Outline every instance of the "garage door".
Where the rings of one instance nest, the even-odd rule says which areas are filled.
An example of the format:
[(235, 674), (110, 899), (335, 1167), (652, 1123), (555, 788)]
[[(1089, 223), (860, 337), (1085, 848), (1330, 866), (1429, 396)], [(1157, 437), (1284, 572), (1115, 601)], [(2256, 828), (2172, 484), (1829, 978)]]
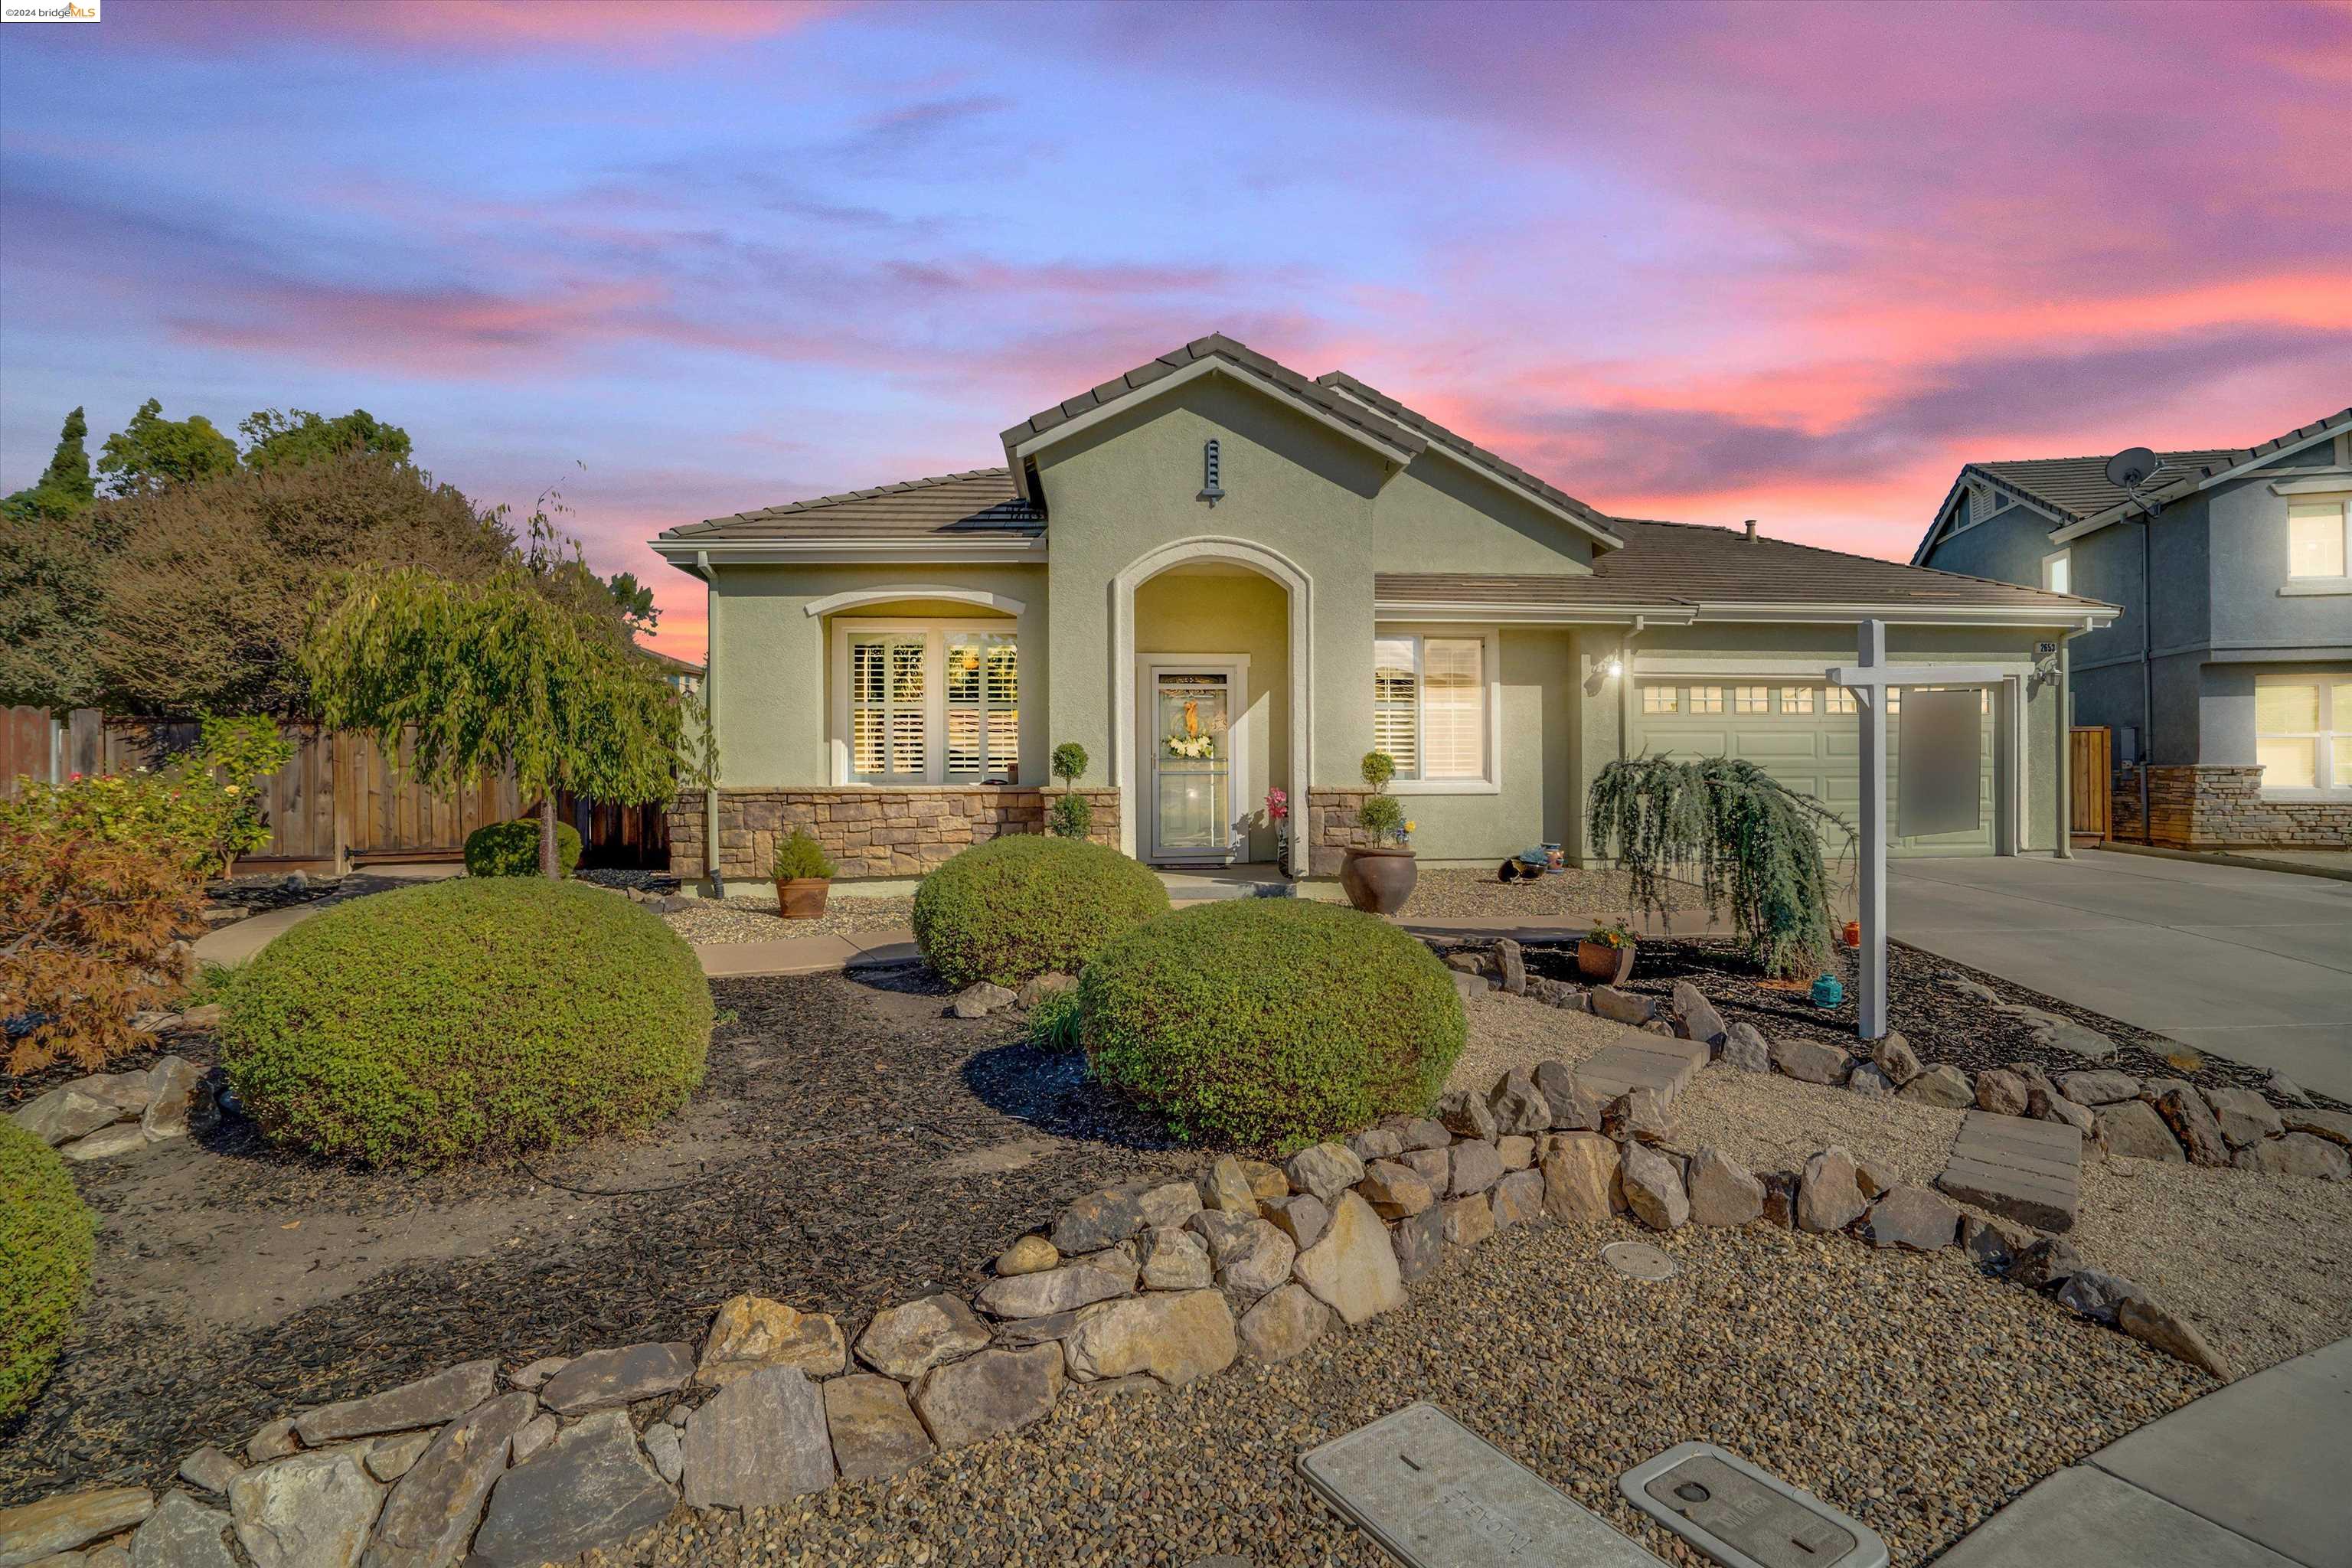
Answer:
[[(1633, 734), (1635, 750), (1686, 760), (1722, 755), (1752, 762), (1790, 788), (1813, 795), (1859, 827), (1859, 726), (1852, 693), (1818, 684), (1714, 684), (1660, 677), (1639, 681)], [(1979, 820), (1972, 832), (1890, 839), (1890, 854), (1900, 856), (1988, 855), (1994, 852), (1995, 794), (1994, 706), (1990, 689), (1980, 690)], [(1894, 827), (1900, 752), (1900, 690), (1890, 707), (1887, 745), (1889, 787), (1888, 825)]]

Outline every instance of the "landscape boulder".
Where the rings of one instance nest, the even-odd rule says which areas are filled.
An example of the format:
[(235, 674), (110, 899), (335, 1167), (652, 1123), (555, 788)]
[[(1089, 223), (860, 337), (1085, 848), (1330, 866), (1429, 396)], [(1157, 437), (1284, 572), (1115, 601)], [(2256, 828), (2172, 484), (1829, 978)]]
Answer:
[(37, 1563), (141, 1523), (157, 1509), (154, 1494), (142, 1487), (110, 1487), (64, 1494), (17, 1506), (0, 1509), (0, 1563), (14, 1565)]
[(1654, 1230), (1671, 1231), (1689, 1221), (1690, 1207), (1680, 1174), (1668, 1159), (1639, 1142), (1628, 1142), (1622, 1147), (1621, 1184), (1628, 1205), (1636, 1217)]
[(1296, 1244), (1270, 1221), (1203, 1212), (1187, 1224), (1208, 1243), (1219, 1284), (1241, 1300), (1252, 1300), (1275, 1289), (1290, 1278), (1297, 1253)]
[(1392, 1247), (1398, 1261), (1401, 1279), (1407, 1283), (1420, 1279), (1444, 1259), (1444, 1212), (1443, 1205), (1433, 1205), (1421, 1213), (1399, 1221), (1391, 1231)]
[(983, 1349), (991, 1342), (991, 1331), (961, 1295), (942, 1292), (878, 1312), (856, 1342), (858, 1360), (900, 1383), (910, 1383), (935, 1367)]
[(1870, 1207), (1861, 1233), (1875, 1248), (1905, 1247), (1918, 1251), (1934, 1251), (1955, 1245), (1961, 1211), (1937, 1193), (1924, 1186), (1899, 1184), (1889, 1189)]
[(1081, 1383), (1147, 1373), (1169, 1387), (1181, 1387), (1230, 1365), (1238, 1352), (1234, 1319), (1223, 1293), (1205, 1288), (1189, 1292), (1155, 1294), (1097, 1305), (1082, 1310), (1077, 1327), (1063, 1342), (1067, 1373)]
[(2241, 1169), (2277, 1175), (2288, 1175), (2338, 1182), (2352, 1180), (2352, 1157), (2343, 1146), (2305, 1132), (2290, 1132), (2274, 1139), (2266, 1139), (2240, 1150), (2232, 1156), (2232, 1163)]
[(1121, 1247), (1109, 1248), (1067, 1259), (1061, 1267), (1043, 1272), (992, 1279), (979, 1291), (975, 1300), (982, 1310), (999, 1319), (1034, 1318), (1132, 1293), (1140, 1272), (1133, 1255)]
[(2283, 1132), (2284, 1125), (2280, 1115), (2258, 1091), (2237, 1087), (2203, 1089), (2204, 1098), (2225, 1141), (2233, 1149), (2240, 1149)]
[(205, 1068), (173, 1055), (162, 1058), (148, 1074), (149, 1097), (142, 1113), (141, 1127), (146, 1141), (154, 1142), (211, 1131), (217, 1120)]
[(536, 1414), (537, 1401), (530, 1393), (517, 1391), (494, 1398), (443, 1427), (397, 1481), (385, 1502), (363, 1568), (445, 1568), (461, 1559), (493, 1486), (508, 1468), (513, 1438)]
[(1504, 1170), (1498, 1148), (1493, 1142), (1466, 1139), (1455, 1143), (1450, 1152), (1447, 1195), (1457, 1198), (1483, 1192), (1502, 1177)]
[[(1140, 1282), (1146, 1289), (1155, 1291), (1195, 1290), (1208, 1288), (1213, 1281), (1214, 1268), (1205, 1242), (1194, 1232), (1177, 1226), (1163, 1226), (1147, 1233), (1142, 1243), (1144, 1254)], [(1280, 1200), (1280, 1205), (1307, 1205), (1320, 1207), (1311, 1196)]]
[(1310, 1194), (1301, 1194), (1286, 1198), (1272, 1201), (1264, 1205), (1265, 1218), (1290, 1237), (1295, 1247), (1306, 1247), (1318, 1239), (1328, 1221), (1329, 1209), (1325, 1203)]
[(1046, 1343), (1018, 1350), (995, 1348), (931, 1370), (915, 1386), (910, 1404), (940, 1449), (960, 1448), (1000, 1433), (1023, 1428), (1048, 1414), (1060, 1395), (1065, 1379), (1064, 1350), (1059, 1343)]
[(239, 1541), (257, 1568), (357, 1568), (383, 1502), (387, 1489), (366, 1474), (356, 1448), (345, 1447), (287, 1457), (245, 1471), (230, 1486), (231, 1514)]
[(1336, 1195), (1362, 1179), (1365, 1168), (1362, 1160), (1341, 1144), (1326, 1142), (1306, 1149), (1292, 1157), (1286, 1166), (1286, 1174), (1293, 1193), (1305, 1193), (1328, 1205)]
[[(237, 1568), (236, 1562), (225, 1539), (233, 1523), (230, 1514), (223, 1510), (204, 1506), (185, 1492), (175, 1489), (165, 1493), (156, 1509), (139, 1528), (131, 1539), (126, 1562), (131, 1568)], [(83, 1568), (96, 1568), (104, 1560), (95, 1552), (80, 1560)]]
[(1854, 1068), (1845, 1085), (1850, 1092), (1874, 1099), (1891, 1099), (1895, 1091), (1895, 1085), (1875, 1063), (1862, 1063)]
[(2124, 1300), (2147, 1296), (2142, 1288), (2128, 1279), (2100, 1270), (2081, 1268), (2062, 1281), (2055, 1295), (2058, 1301), (2091, 1320), (2112, 1326), (2117, 1323), (2118, 1310)]
[(909, 1405), (904, 1387), (892, 1377), (868, 1373), (855, 1373), (824, 1382), (822, 1389), (826, 1426), (838, 1471), (845, 1481), (870, 1479), (894, 1475), (927, 1458), (934, 1449), (929, 1436)]
[(1678, 980), (1672, 985), (1671, 995), (1674, 1015), (1683, 1037), (1713, 1047), (1722, 1044), (1728, 1037), (1726, 1025), (1717, 1011), (1696, 987), (1688, 982)]
[(1612, 985), (1603, 984), (1593, 987), (1588, 995), (1593, 1013), (1613, 1022), (1637, 1026), (1651, 1020), (1654, 1013), (1654, 1002), (1648, 996), (1622, 991)]
[(1545, 1185), (1541, 1174), (1533, 1169), (1521, 1169), (1507, 1174), (1487, 1194), (1496, 1229), (1500, 1230), (1517, 1225), (1533, 1223), (1545, 1217)]
[(1496, 1229), (1490, 1203), (1484, 1192), (1467, 1196), (1450, 1199), (1442, 1205), (1441, 1236), (1448, 1245), (1460, 1247), (1474, 1247), (1491, 1237)]
[(1976, 1084), (1976, 1106), (1992, 1114), (2023, 1118), (2027, 1110), (2026, 1084), (2017, 1075), (2004, 1069), (1988, 1069), (1978, 1074)]
[(829, 1315), (803, 1313), (782, 1302), (747, 1294), (732, 1298), (720, 1307), (707, 1338), (694, 1380), (702, 1386), (716, 1388), (767, 1366), (793, 1366), (814, 1378), (838, 1375), (845, 1369), (847, 1353), (845, 1337), (835, 1320)]
[(2097, 1139), (2111, 1156), (2186, 1163), (2187, 1156), (2161, 1118), (2147, 1102), (2136, 1099), (2098, 1105), (2091, 1110)]
[(1494, 957), (1502, 989), (1511, 994), (1524, 994), (1528, 986), (1528, 977), (1521, 943), (1510, 938), (1499, 938), (1495, 944)]
[(1387, 1221), (1405, 1218), (1427, 1209), (1436, 1201), (1436, 1193), (1412, 1168), (1391, 1160), (1379, 1160), (1368, 1164), (1364, 1177), (1356, 1189)]
[(2282, 1123), (2286, 1133), (2303, 1133), (2320, 1138), (2342, 1146), (2352, 1147), (2352, 1112), (2335, 1111), (2310, 1108), (2307, 1104), (2292, 1108), (2282, 1113)]
[(2221, 1166), (2230, 1163), (2231, 1149), (2202, 1094), (2192, 1086), (2181, 1082), (2167, 1089), (2156, 1100), (2157, 1110), (2186, 1152), (2189, 1163), (2203, 1166)]
[(1552, 1123), (1552, 1110), (1548, 1097), (1538, 1088), (1528, 1071), (1516, 1069), (1504, 1075), (1490, 1089), (1485, 1100), (1500, 1136), (1530, 1134), (1549, 1131)]
[(1736, 1226), (1745, 1225), (1762, 1216), (1765, 1194), (1763, 1184), (1741, 1163), (1718, 1150), (1704, 1149), (1691, 1162), (1687, 1184), (1689, 1216), (1694, 1224), (1711, 1226)]
[(1333, 1313), (1300, 1284), (1286, 1284), (1259, 1300), (1244, 1313), (1238, 1326), (1238, 1341), (1254, 1357), (1270, 1363), (1279, 1363), (1303, 1352), (1323, 1335), (1333, 1321)]
[(1842, 1231), (1863, 1215), (1867, 1207), (1853, 1157), (1842, 1146), (1834, 1146), (1811, 1157), (1805, 1164), (1798, 1191), (1795, 1217), (1798, 1227), (1819, 1235)]
[(1548, 1214), (1556, 1221), (1606, 1220), (1624, 1205), (1620, 1183), (1622, 1159), (1617, 1143), (1596, 1132), (1575, 1131), (1551, 1135), (1538, 1163), (1545, 1184), (1545, 1204)]
[(1223, 1155), (1216, 1159), (1199, 1179), (1199, 1191), (1204, 1208), (1244, 1217), (1255, 1217), (1258, 1212), (1258, 1199), (1239, 1161), (1232, 1155)]
[(1297, 1254), (1292, 1268), (1297, 1281), (1352, 1326), (1403, 1303), (1405, 1299), (1399, 1267), (1385, 1227), (1371, 1207), (1351, 1191), (1341, 1194), (1333, 1207), (1330, 1226), (1316, 1246)]
[(675, 1342), (652, 1342), (587, 1352), (574, 1359), (543, 1384), (539, 1394), (542, 1404), (562, 1415), (576, 1415), (684, 1389), (693, 1377), (696, 1363), (690, 1345)]
[(1670, 1135), (1670, 1121), (1656, 1090), (1645, 1087), (1633, 1089), (1608, 1101), (1602, 1111), (1600, 1127), (1604, 1135), (1621, 1143), (1632, 1140), (1652, 1144), (1663, 1142)]
[(122, 1119), (121, 1106), (84, 1094), (68, 1085), (46, 1091), (12, 1115), (15, 1124), (54, 1147), (83, 1137)]
[(534, 1568), (550, 1562), (568, 1562), (593, 1548), (616, 1542), (662, 1521), (675, 1505), (676, 1496), (645, 1457), (625, 1409), (605, 1408), (565, 1427), (526, 1461), (507, 1470), (494, 1486), (484, 1521), (475, 1537), (467, 1568)]
[(1000, 1277), (1042, 1272), (1058, 1266), (1061, 1257), (1058, 1249), (1042, 1234), (1029, 1234), (1019, 1238), (995, 1258), (993, 1272)]
[(750, 1509), (772, 1505), (830, 1486), (836, 1478), (824, 1397), (818, 1385), (795, 1366), (761, 1367), (735, 1379), (691, 1414), (683, 1435), (684, 1499), (690, 1507)]
[(1898, 1091), (1917, 1078), (1924, 1069), (1916, 1055), (1900, 1032), (1891, 1031), (1879, 1041), (1873, 1053), (1872, 1063)]
[(1974, 1104), (1974, 1090), (1967, 1074), (1952, 1065), (1945, 1063), (1927, 1068), (1898, 1090), (1898, 1098), (1918, 1103), (1952, 1109), (1963, 1109)]
[(493, 1396), (497, 1388), (497, 1362), (489, 1358), (462, 1363), (374, 1395), (324, 1405), (296, 1415), (293, 1427), (305, 1445), (314, 1447), (352, 1437), (431, 1426), (455, 1418)]
[(1490, 1141), (1498, 1135), (1493, 1114), (1481, 1097), (1464, 1091), (1454, 1091), (1441, 1097), (1435, 1107), (1435, 1117), (1451, 1134), (1463, 1139)]
[(1802, 1081), (1827, 1086), (1842, 1085), (1851, 1069), (1852, 1058), (1844, 1048), (1801, 1037), (1784, 1037), (1771, 1042), (1772, 1061), (1780, 1073)]
[(1765, 1073), (1772, 1070), (1771, 1048), (1769, 1042), (1753, 1026), (1743, 1020), (1731, 1023), (1727, 1028), (1721, 1058), (1725, 1065), (1741, 1071)]
[(1018, 1000), (1016, 992), (988, 981), (975, 981), (959, 993), (950, 1005), (954, 1017), (966, 1020), (983, 1018), (1013, 1005)]
[(2117, 1325), (2124, 1332), (2221, 1380), (2231, 1381), (2235, 1374), (2226, 1359), (2214, 1350), (2193, 1325), (2158, 1301), (2144, 1297), (2126, 1297), (2117, 1303)]
[(2130, 1075), (2112, 1069), (2087, 1069), (2063, 1074), (2058, 1081), (2065, 1097), (2088, 1108), (2137, 1100), (2140, 1091), (2140, 1081)]

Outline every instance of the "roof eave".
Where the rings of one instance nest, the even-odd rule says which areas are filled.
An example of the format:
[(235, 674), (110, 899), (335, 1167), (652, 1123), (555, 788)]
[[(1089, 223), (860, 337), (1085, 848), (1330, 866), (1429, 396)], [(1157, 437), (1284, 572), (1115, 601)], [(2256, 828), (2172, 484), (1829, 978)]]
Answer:
[(852, 536), (819, 538), (710, 541), (659, 536), (648, 542), (649, 547), (672, 565), (694, 572), (697, 566), (748, 564), (808, 564), (869, 562), (957, 563), (1042, 563), (1048, 559), (1046, 538), (1042, 532), (981, 539), (940, 537), (932, 535), (883, 539)]
[(2252, 447), (2245, 459), (2214, 474), (2187, 477), (2145, 497), (2127, 500), (2050, 531), (2048, 538), (2052, 543), (2067, 543), (2114, 523), (2129, 520), (2136, 511), (2144, 511), (2150, 503), (2159, 506), (2207, 489), (2242, 476), (2282, 456), (2328, 439), (2352, 425), (2352, 409), (2347, 409), (2293, 433)]

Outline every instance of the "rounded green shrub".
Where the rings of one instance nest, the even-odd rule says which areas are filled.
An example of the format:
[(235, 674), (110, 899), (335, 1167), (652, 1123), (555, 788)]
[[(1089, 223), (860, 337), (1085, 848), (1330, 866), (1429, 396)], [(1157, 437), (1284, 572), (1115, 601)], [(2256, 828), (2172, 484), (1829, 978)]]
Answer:
[(30, 1404), (47, 1380), (89, 1283), (94, 1250), (94, 1220), (79, 1197), (63, 1160), (39, 1138), (0, 1118), (0, 1425)]
[(1181, 1139), (1288, 1150), (1356, 1131), (1386, 1114), (1424, 1114), (1465, 1044), (1465, 1018), (1452, 975), (1423, 944), (1381, 919), (1331, 904), (1298, 899), (1262, 899), (1197, 905), (1131, 931), (1103, 950), (1079, 977), (1083, 1040), (1095, 1077), (1156, 1110)]
[(1076, 838), (1017, 834), (988, 841), (956, 855), (925, 877), (913, 902), (912, 929), (925, 958), (951, 984), (961, 987), (983, 980), (1012, 987), (1049, 969), (1076, 973), (1106, 943), (1170, 908), (1165, 888), (1149, 868), (1112, 848)]
[[(526, 817), (485, 825), (467, 837), (463, 852), (467, 874), (478, 878), (540, 876), (540, 825), (536, 818)], [(582, 853), (582, 837), (574, 827), (559, 820), (556, 825), (558, 863), (562, 877), (572, 875)]]
[(679, 1108), (701, 1079), (714, 1014), (709, 984), (690, 947), (655, 915), (625, 899), (584, 884), (534, 879), (455, 879), (363, 898), (326, 910), (280, 934), (243, 968), (226, 1003), (220, 1033), (225, 1069), (247, 1111), (275, 1142), (370, 1163), (441, 1163), (471, 1152), (509, 1153), (551, 1146), (599, 1132), (642, 1128)]

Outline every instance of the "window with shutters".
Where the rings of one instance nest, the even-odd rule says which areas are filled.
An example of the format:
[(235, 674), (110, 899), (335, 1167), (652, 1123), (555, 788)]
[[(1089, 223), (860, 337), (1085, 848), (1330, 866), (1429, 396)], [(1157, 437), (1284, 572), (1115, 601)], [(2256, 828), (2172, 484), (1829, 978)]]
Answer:
[(1019, 771), (1019, 678), (1017, 637), (1010, 628), (970, 625), (835, 622), (836, 689), (842, 693), (835, 731), (837, 782), (885, 785), (1013, 783)]
[(1490, 791), (1498, 785), (1494, 760), (1495, 634), (1409, 634), (1390, 630), (1375, 637), (1373, 678), (1373, 745), (1396, 762), (1395, 787), (1405, 793), (1440, 793), (1451, 790)]

